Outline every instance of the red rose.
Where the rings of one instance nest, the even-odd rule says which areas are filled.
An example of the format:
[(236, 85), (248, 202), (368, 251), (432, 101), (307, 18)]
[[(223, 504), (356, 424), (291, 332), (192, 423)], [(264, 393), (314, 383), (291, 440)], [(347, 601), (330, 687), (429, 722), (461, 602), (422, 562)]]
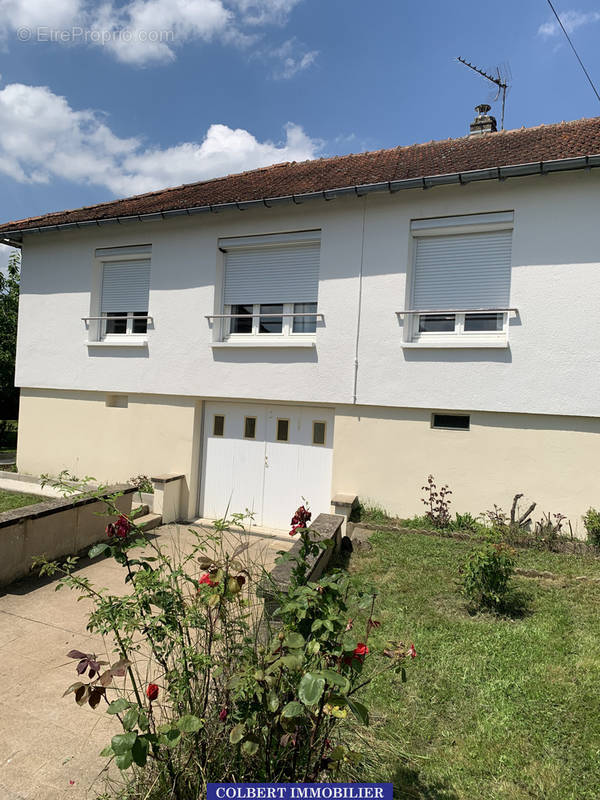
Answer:
[(352, 664), (355, 660), (361, 663), (364, 661), (365, 656), (369, 653), (369, 649), (367, 645), (363, 643), (358, 643), (355, 649), (352, 654), (345, 657), (343, 662), (347, 664)]
[(131, 529), (131, 525), (128, 519), (124, 515), (120, 515), (115, 526), (116, 534), (118, 538), (124, 539), (129, 533)]
[(219, 718), (221, 722), (225, 722), (226, 720), (228, 715), (228, 711), (226, 707), (222, 708), (219, 714)]
[(362, 661), (367, 654), (369, 653), (369, 649), (367, 645), (363, 643), (358, 643), (353, 653), (354, 657)]
[(409, 650), (409, 653), (412, 659), (416, 658), (417, 657), (417, 653), (415, 648), (414, 643), (411, 643)]
[(159, 693), (159, 689), (158, 685), (152, 683), (147, 686), (146, 695), (151, 702), (157, 699)]
[(125, 515), (120, 515), (116, 523), (109, 523), (106, 528), (106, 532), (109, 537), (116, 537), (120, 539), (125, 539), (130, 532), (131, 528), (131, 524)]
[(199, 584), (202, 585), (208, 585), (209, 587), (213, 587), (217, 585), (217, 582), (213, 582), (209, 574), (210, 573), (204, 573), (199, 580)]
[(311, 513), (304, 506), (300, 506), (296, 511), (291, 521), (292, 526), (298, 526), (305, 527), (305, 525), (311, 518)]

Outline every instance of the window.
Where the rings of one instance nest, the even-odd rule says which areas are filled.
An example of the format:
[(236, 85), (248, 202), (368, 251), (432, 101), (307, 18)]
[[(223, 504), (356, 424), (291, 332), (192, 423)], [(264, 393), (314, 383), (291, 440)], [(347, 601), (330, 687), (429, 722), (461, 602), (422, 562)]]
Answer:
[(107, 394), (105, 402), (106, 407), (117, 408), (128, 408), (128, 395)]
[(288, 442), (289, 436), (289, 419), (277, 419), (277, 431), (276, 438), (278, 442)]
[(256, 417), (245, 417), (244, 426), (244, 438), (249, 439), (256, 439)]
[(225, 417), (222, 415), (215, 415), (213, 421), (213, 436), (223, 437), (224, 433), (224, 427)]
[(270, 338), (289, 339), (296, 337), (313, 337), (316, 332), (318, 315), (317, 304), (320, 252), (320, 235), (317, 230), (303, 233), (246, 237), (219, 240), (219, 246), (224, 254), (224, 298), (223, 313), (225, 317), (221, 329), (221, 339), (260, 337), (266, 341)]
[(259, 323), (259, 333), (282, 333), (283, 325), (283, 304), (261, 304), (259, 308), (260, 312)]
[(469, 430), (470, 426), (470, 415), (445, 414), (433, 413), (431, 424), (432, 428), (453, 429), (460, 430)]
[(312, 439), (314, 445), (324, 445), (326, 440), (326, 423), (322, 421), (313, 421), (313, 435)]
[(412, 286), (405, 323), (405, 340), (426, 344), (456, 342), (462, 344), (489, 344), (505, 342), (507, 338), (510, 292), (512, 231), (513, 212), (495, 213), (412, 221), (411, 225), (414, 247)]
[(150, 258), (139, 257), (145, 253), (149, 253), (151, 249), (149, 245), (131, 247), (103, 248), (96, 251), (96, 257), (101, 260), (100, 319), (97, 339), (115, 339), (125, 336), (144, 336), (148, 329), (149, 290), (150, 280)]
[(317, 311), (317, 302), (313, 303), (295, 303), (293, 308), (294, 314), (301, 314), (305, 316), (295, 316), (293, 319), (293, 333), (315, 333), (317, 318), (312, 316), (306, 316), (306, 315)]

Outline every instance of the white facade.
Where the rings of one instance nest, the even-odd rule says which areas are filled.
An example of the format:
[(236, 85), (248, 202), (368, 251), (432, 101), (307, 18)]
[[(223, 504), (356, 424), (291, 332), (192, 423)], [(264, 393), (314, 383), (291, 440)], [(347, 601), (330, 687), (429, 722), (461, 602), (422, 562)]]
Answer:
[[(600, 175), (590, 172), (492, 182), (320, 203), (315, 202), (284, 211), (230, 212), (160, 222), (102, 226), (97, 229), (25, 236), (24, 242), (16, 382), (19, 386), (291, 401), (455, 409), (597, 416), (600, 379), (592, 347), (600, 335), (597, 299), (600, 294), (600, 236), (596, 204)], [(510, 300), (519, 313), (510, 319), (509, 346), (504, 349), (403, 349), (402, 328), (396, 313), (406, 307), (406, 283), (411, 251), (410, 219), (508, 210), (514, 211)], [(220, 299), (222, 256), (216, 245), (220, 237), (321, 229), (321, 256), (318, 306), (325, 324), (317, 330), (316, 347), (307, 349), (260, 347), (212, 347), (213, 332), (205, 316), (222, 312)], [(91, 316), (96, 247), (152, 243), (149, 313), (155, 318), (146, 348), (89, 347), (82, 317)], [(356, 336), (359, 340), (356, 399), (354, 393)]]
[[(363, 408), (536, 415), (535, 426), (543, 426), (543, 414), (558, 417), (600, 418), (600, 374), (595, 346), (600, 339), (600, 226), (596, 223), (600, 175), (594, 170), (454, 186), (308, 202), (302, 205), (220, 213), (30, 235), (24, 238), (16, 383), (26, 389), (170, 396), (219, 401), (282, 403), (344, 409), (344, 417)], [(416, 346), (405, 341), (406, 318), (396, 313), (409, 308), (414, 252), (410, 221), (498, 212), (513, 213), (510, 298), (507, 341), (493, 346)], [(257, 338), (256, 342), (219, 341), (218, 322), (205, 317), (223, 313), (223, 255), (218, 241), (238, 237), (300, 232), (320, 231), (318, 311), (323, 317), (312, 342), (298, 343)], [(144, 343), (89, 342), (84, 318), (98, 315), (100, 284), (97, 248), (152, 245), (148, 315), (153, 318)], [(201, 506), (201, 485), (190, 486), (190, 515)], [(420, 508), (398, 507), (393, 498), (383, 499), (395, 511), (413, 513)], [(360, 492), (360, 486), (332, 485), (328, 491)]]

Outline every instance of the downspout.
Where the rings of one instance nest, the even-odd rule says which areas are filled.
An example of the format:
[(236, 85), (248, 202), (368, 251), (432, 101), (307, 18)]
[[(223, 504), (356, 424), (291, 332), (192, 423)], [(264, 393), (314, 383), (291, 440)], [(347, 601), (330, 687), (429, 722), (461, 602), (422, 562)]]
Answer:
[(359, 361), (359, 349), (362, 303), (362, 291), (364, 262), (365, 240), (366, 217), (367, 209), (367, 197), (365, 194), (363, 205), (362, 230), (361, 252), (358, 287), (357, 325), (356, 330), (354, 369), (353, 388), (352, 403), (357, 404), (357, 388)]

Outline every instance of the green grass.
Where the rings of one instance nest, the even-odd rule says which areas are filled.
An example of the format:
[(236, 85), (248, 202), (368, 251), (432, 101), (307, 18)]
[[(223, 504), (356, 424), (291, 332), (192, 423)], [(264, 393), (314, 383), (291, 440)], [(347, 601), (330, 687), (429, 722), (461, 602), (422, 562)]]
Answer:
[(515, 589), (526, 597), (527, 612), (520, 618), (499, 618), (489, 614), (470, 616), (457, 587), (458, 571), (472, 545), (466, 542), (414, 534), (374, 533), (372, 551), (355, 553), (349, 568), (357, 581), (375, 581), (380, 591), (376, 616), (383, 625), (372, 633), (368, 643), (373, 652), (390, 640), (414, 641), (419, 658), (407, 665), (408, 681), (404, 685), (392, 672), (379, 677), (366, 689), (365, 699), (372, 712), (380, 768), (373, 778), (393, 780), (398, 797), (434, 800), (496, 800), (598, 800), (600, 790), (600, 585), (571, 581), (576, 575), (600, 576), (600, 561), (590, 557), (523, 550), (518, 552), (517, 566), (547, 570), (564, 577), (559, 580), (514, 579)]
[(360, 503), (358, 507), (353, 513), (352, 520), (359, 521), (375, 524), (375, 525), (388, 523), (393, 520), (390, 514), (378, 503), (367, 500), (363, 503)]
[(0, 490), (0, 512), (2, 512), (42, 502), (46, 499), (45, 497), (30, 494)]

